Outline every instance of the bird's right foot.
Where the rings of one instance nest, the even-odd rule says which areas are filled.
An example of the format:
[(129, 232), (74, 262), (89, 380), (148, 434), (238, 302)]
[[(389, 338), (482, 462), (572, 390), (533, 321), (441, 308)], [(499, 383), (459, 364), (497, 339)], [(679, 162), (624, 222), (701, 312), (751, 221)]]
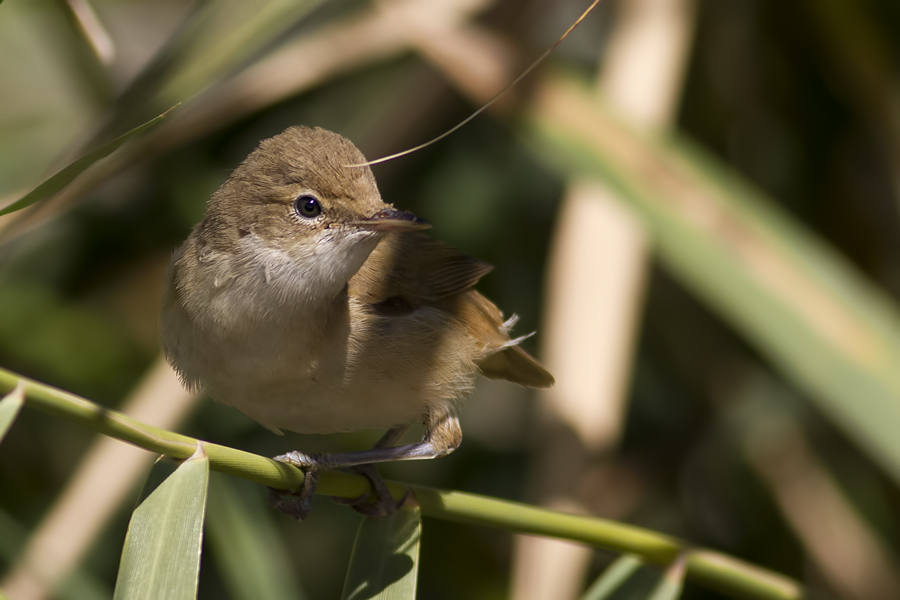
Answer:
[(286, 454), (277, 456), (274, 460), (292, 465), (304, 471), (305, 479), (299, 490), (280, 490), (269, 487), (268, 502), (272, 507), (301, 521), (307, 517), (311, 509), (312, 498), (314, 494), (320, 469), (317, 459), (313, 456), (295, 451)]

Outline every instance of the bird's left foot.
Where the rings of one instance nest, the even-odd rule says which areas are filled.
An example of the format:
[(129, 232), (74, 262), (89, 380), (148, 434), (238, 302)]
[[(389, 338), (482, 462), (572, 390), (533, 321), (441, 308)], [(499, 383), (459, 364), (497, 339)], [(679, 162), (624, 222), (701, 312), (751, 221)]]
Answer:
[(397, 511), (405, 502), (410, 494), (408, 489), (399, 500), (394, 499), (380, 475), (374, 464), (365, 464), (339, 469), (344, 472), (361, 475), (369, 480), (371, 487), (371, 491), (367, 492), (356, 498), (331, 497), (333, 500), (339, 503), (348, 505), (357, 512), (367, 517), (378, 518), (389, 516)]
[(311, 502), (314, 494), (319, 472), (332, 468), (348, 473), (362, 475), (368, 479), (372, 489), (356, 498), (331, 497), (336, 502), (347, 505), (365, 516), (376, 518), (388, 516), (397, 511), (404, 503), (409, 495), (409, 490), (399, 500), (395, 500), (373, 464), (367, 464), (345, 467), (331, 466), (327, 459), (323, 460), (320, 455), (309, 455), (295, 451), (275, 457), (274, 460), (287, 463), (303, 470), (306, 477), (303, 484), (299, 490), (277, 490), (269, 488), (269, 502), (272, 507), (299, 520), (304, 520), (311, 510)]

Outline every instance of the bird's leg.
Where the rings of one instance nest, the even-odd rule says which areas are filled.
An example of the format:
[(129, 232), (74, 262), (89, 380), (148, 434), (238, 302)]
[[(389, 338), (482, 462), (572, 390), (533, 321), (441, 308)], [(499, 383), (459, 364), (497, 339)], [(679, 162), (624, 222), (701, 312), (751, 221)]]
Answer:
[[(398, 502), (394, 500), (380, 476), (374, 464), (364, 464), (339, 469), (342, 471), (365, 476), (370, 482), (371, 490), (355, 498), (331, 497), (336, 502), (348, 505), (365, 516), (376, 517), (388, 516), (405, 502), (408, 492)], [(409, 428), (409, 425), (400, 425), (390, 429), (374, 444), (373, 448), (391, 447), (398, 441)]]
[(288, 463), (302, 469), (313, 468), (321, 470), (337, 469), (367, 464), (408, 460), (430, 459), (444, 456), (450, 453), (460, 445), (462, 434), (456, 415), (445, 414), (438, 419), (428, 418), (425, 424), (426, 430), (422, 440), (418, 443), (399, 446), (383, 446), (382, 442), (396, 441), (403, 432), (393, 427), (372, 449), (345, 453), (315, 454), (306, 454), (294, 451), (275, 457), (275, 460)]
[(315, 488), (317, 473), (323, 470), (343, 470), (358, 473), (367, 477), (372, 484), (375, 501), (362, 503), (369, 495), (351, 501), (355, 509), (371, 516), (385, 516), (396, 510), (403, 503), (394, 501), (374, 467), (376, 463), (410, 460), (430, 459), (447, 455), (459, 446), (462, 435), (457, 416), (445, 412), (438, 414), (429, 414), (425, 422), (426, 430), (422, 440), (418, 443), (399, 446), (393, 446), (409, 426), (400, 426), (390, 429), (371, 449), (353, 452), (324, 454), (305, 454), (295, 450), (274, 459), (301, 468), (306, 473), (306, 480), (298, 492), (289, 492), (293, 499), (271, 501), (274, 507), (302, 520), (308, 514), (312, 495)]

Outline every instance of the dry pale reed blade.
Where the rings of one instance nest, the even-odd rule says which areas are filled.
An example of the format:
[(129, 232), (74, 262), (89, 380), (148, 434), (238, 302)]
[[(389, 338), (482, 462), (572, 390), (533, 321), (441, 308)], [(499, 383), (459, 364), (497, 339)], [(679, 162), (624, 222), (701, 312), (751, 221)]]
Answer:
[[(586, 488), (585, 482), (601, 476), (603, 467), (585, 468), (615, 447), (621, 435), (632, 356), (642, 308), (649, 250), (645, 225), (614, 189), (600, 182), (572, 179), (563, 203), (551, 251), (542, 353), (559, 383), (543, 394), (544, 413), (551, 424), (533, 469), (533, 487), (544, 502), (567, 505), (576, 512), (591, 512), (585, 499), (577, 491)], [(693, 27), (694, 7), (690, 0), (636, 0), (622, 5), (597, 83), (598, 93), (636, 126), (649, 129), (667, 127), (677, 106)], [(591, 555), (590, 549), (550, 540), (520, 537), (516, 541), (512, 595), (519, 600), (537, 599), (551, 592), (560, 599), (578, 596)], [(560, 455), (565, 455), (566, 469), (558, 465)], [(581, 444), (573, 444), (569, 438), (571, 431)], [(605, 494), (615, 497), (618, 489), (608, 489)]]

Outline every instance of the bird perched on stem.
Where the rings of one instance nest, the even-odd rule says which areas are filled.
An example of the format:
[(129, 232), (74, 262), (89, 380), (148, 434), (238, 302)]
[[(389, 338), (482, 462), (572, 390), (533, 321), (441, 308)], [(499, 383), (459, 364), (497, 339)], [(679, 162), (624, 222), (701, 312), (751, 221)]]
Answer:
[[(214, 399), (233, 406), (270, 429), (309, 433), (328, 433), (378, 429), (389, 430), (371, 450), (314, 456), (293, 451), (276, 458), (302, 468), (308, 474), (296, 500), (276, 502), (283, 510), (304, 518), (319, 470), (361, 468), (374, 484), (375, 499), (360, 500), (355, 507), (365, 514), (382, 515), (397, 509), (371, 463), (440, 457), (455, 450), (462, 440), (457, 411), (472, 388), (476, 373), (533, 387), (551, 386), (554, 378), (508, 334), (516, 318), (505, 320), (496, 306), (472, 288), (492, 267), (426, 236), (427, 222), (384, 202), (362, 154), (349, 140), (321, 128), (294, 127), (260, 143), (209, 200), (204, 217), (172, 257), (166, 277), (161, 316), (161, 340), (165, 355), (188, 386), (202, 389)], [(423, 422), (426, 434), (418, 444), (395, 445), (408, 426)]]

